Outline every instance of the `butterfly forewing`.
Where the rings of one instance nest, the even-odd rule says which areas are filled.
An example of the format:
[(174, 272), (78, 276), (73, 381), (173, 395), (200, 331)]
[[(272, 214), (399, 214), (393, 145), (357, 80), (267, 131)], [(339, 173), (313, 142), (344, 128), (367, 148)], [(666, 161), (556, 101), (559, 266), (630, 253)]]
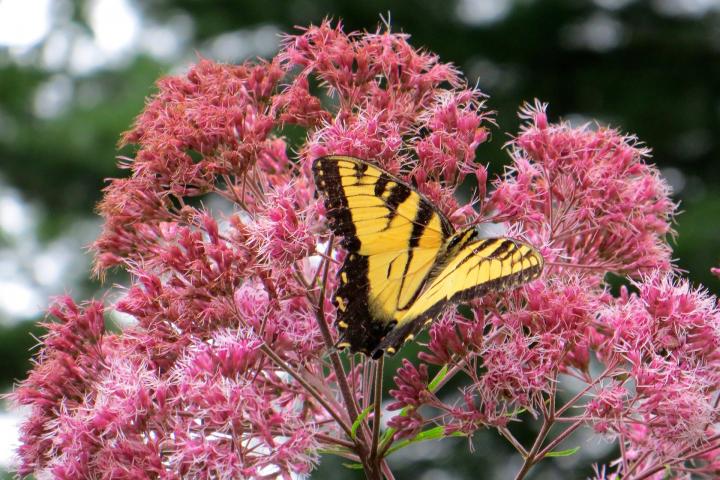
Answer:
[(341, 283), (334, 298), (338, 308), (337, 326), (345, 330), (345, 340), (352, 351), (370, 353), (416, 299), (425, 283), (438, 255), (453, 231), (445, 217), (416, 191), (390, 174), (361, 160), (350, 157), (334, 156), (317, 159), (313, 165), (316, 183), (319, 189), (325, 193), (325, 203), (331, 229), (343, 237), (342, 244), (348, 252), (348, 256), (339, 274)]

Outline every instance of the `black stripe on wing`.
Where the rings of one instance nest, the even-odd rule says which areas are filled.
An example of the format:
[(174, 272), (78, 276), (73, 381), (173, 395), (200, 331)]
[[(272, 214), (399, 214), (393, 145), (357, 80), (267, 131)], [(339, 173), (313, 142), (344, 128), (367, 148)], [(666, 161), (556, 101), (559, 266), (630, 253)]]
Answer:
[[(359, 247), (356, 230), (349, 207), (346, 193), (343, 186), (339, 163), (351, 164), (355, 170), (354, 175), (358, 180), (367, 177), (376, 179), (373, 189), (373, 194), (362, 194), (382, 199), (389, 183), (394, 183), (390, 194), (384, 202), (389, 214), (385, 217), (388, 224), (398, 214), (397, 207), (413, 194), (417, 195), (419, 203), (418, 208), (425, 209), (437, 214), (440, 220), (442, 237), (447, 239), (454, 233), (454, 229), (443, 213), (421, 194), (401, 180), (381, 169), (362, 160), (350, 157), (319, 157), (312, 165), (315, 182), (319, 190), (325, 194), (325, 203), (330, 229), (337, 235), (344, 236), (343, 247), (350, 251), (357, 251)], [(411, 222), (415, 222), (414, 218), (402, 217)]]
[(343, 247), (352, 252), (357, 251), (360, 247), (360, 242), (356, 235), (356, 231), (343, 187), (337, 163), (321, 157), (313, 163), (313, 171), (316, 185), (324, 194), (324, 203), (328, 217), (328, 227), (337, 235), (342, 236)]
[(403, 305), (399, 304), (403, 293), (408, 272), (413, 260), (414, 253), (414, 249), (418, 247), (421, 238), (427, 226), (431, 219), (434, 212), (432, 208), (429, 204), (422, 202), (419, 206), (413, 224), (413, 228), (409, 242), (408, 257), (406, 262), (400, 287), (398, 293), (397, 305), (399, 310), (405, 310), (408, 306), (412, 305), (419, 295), (429, 277), (430, 271), (427, 272), (422, 282), (416, 289), (411, 298)]

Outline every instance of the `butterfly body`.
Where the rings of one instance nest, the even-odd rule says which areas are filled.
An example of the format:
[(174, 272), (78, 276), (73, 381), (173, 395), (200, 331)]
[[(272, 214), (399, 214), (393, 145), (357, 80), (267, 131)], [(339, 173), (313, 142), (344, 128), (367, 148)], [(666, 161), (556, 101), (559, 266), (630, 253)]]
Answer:
[(543, 261), (539, 253), (528, 245), (506, 238), (483, 238), (475, 227), (456, 232), (445, 216), (428, 200), (414, 189), (387, 172), (362, 160), (344, 156), (318, 158), (312, 165), (316, 184), (325, 197), (325, 204), (331, 230), (342, 238), (341, 245), (349, 252), (339, 273), (339, 285), (334, 297), (337, 313), (337, 326), (344, 332), (339, 346), (377, 358), (385, 353), (394, 353), (449, 303), (457, 302), (512, 287), (536, 278), (541, 273)]

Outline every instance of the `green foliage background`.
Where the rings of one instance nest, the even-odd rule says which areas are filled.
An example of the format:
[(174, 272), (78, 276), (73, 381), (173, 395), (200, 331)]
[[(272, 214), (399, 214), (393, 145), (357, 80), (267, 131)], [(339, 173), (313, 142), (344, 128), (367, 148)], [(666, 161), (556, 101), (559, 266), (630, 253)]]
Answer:
[[(143, 107), (144, 98), (153, 92), (153, 82), (160, 76), (181, 70), (199, 54), (220, 60), (240, 61), (238, 51), (225, 51), (227, 58), (214, 58), (218, 36), (234, 31), (262, 41), (249, 54), (273, 52), (279, 37), (251, 35), (269, 31), (291, 32), (293, 26), (319, 22), (327, 16), (342, 20), (348, 30), (373, 30), (389, 11), (393, 29), (411, 34), (413, 45), (425, 47), (457, 65), (489, 95), (488, 107), (497, 112), (498, 128), (493, 131), (493, 141), (480, 147), (477, 160), (491, 164), (491, 172), (500, 173), (507, 157), (500, 148), (518, 127), (517, 111), (522, 102), (536, 98), (550, 103), (550, 118), (582, 122), (594, 119), (637, 134), (653, 151), (654, 160), (677, 189), (676, 198), (684, 212), (677, 220), (676, 260), (693, 281), (720, 292), (720, 283), (708, 270), (719, 264), (720, 172), (716, 162), (720, 146), (720, 14), (715, 4), (674, 0), (648, 2), (628, 0), (510, 0), (498, 1), (450, 0), (446, 2), (358, 0), (235, 1), (157, 0), (131, 3), (145, 23), (190, 25), (175, 57), (160, 59), (138, 51), (126, 55), (124, 61), (77, 75), (64, 66), (48, 68), (41, 63), (45, 41), (21, 53), (0, 46), (0, 177), (40, 213), (34, 241), (42, 247), (65, 235), (78, 219), (91, 219), (106, 177), (124, 175), (115, 165), (117, 139)], [(504, 478), (516, 470), (517, 457), (493, 434), (486, 432), (473, 439), (474, 454), (470, 454), (466, 440), (454, 439), (413, 447), (393, 461), (399, 478)], [(0, 310), (0, 381), (5, 391), (27, 371), (38, 318), (15, 318)], [(37, 117), (33, 107), (39, 89), (61, 74), (74, 87), (65, 109), (53, 116)], [(533, 472), (530, 478), (580, 477), (591, 475), (588, 457), (579, 454), (551, 462)], [(87, 15), (91, 0), (56, 2), (66, 15), (65, 24), (92, 34)], [(71, 282), (51, 293), (71, 292), (79, 300), (105, 288), (89, 279)], [(341, 467), (334, 459), (325, 459), (313, 478), (336, 478)], [(11, 256), (14, 245), (0, 228), (0, 250)], [(496, 18), (474, 14), (494, 5)], [(581, 436), (565, 446), (589, 446)], [(86, 246), (79, 243), (66, 246), (79, 252)], [(354, 472), (343, 470), (341, 478), (351, 478)], [(518, 435), (531, 439), (530, 431)]]

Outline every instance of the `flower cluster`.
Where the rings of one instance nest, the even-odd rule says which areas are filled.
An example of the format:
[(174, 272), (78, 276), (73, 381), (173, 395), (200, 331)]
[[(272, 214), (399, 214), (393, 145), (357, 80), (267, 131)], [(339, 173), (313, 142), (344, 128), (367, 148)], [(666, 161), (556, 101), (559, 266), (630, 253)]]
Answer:
[[(715, 477), (720, 471), (720, 411), (718, 404), (720, 377), (720, 312), (717, 299), (702, 289), (694, 289), (672, 269), (667, 239), (675, 207), (669, 196), (669, 188), (654, 167), (643, 161), (647, 153), (635, 139), (606, 128), (548, 123), (544, 105), (537, 104), (520, 112), (528, 122), (509, 146), (512, 163), (504, 176), (496, 180), (483, 210), (485, 217), (525, 233), (543, 252), (547, 263), (542, 279), (501, 297), (487, 297), (473, 303), (471, 319), (455, 314), (432, 325), (426, 351), (418, 356), (424, 363), (455, 366), (435, 379), (447, 381), (446, 374), (466, 379), (459, 395), (439, 401), (437, 396), (409, 395), (406, 387), (389, 392), (398, 400), (391, 407), (404, 410), (390, 422), (402, 437), (423, 429), (423, 410), (448, 433), (461, 432), (467, 435), (480, 428), (495, 427), (526, 458), (519, 478), (584, 424), (620, 445), (621, 458), (610, 467), (597, 470), (606, 478), (664, 478), (668, 471), (681, 475), (690, 463), (694, 471)], [(521, 445), (509, 429), (509, 422), (523, 419), (523, 411), (542, 421), (538, 440), (530, 451)], [(608, 273), (629, 277), (632, 294), (626, 286), (614, 297), (604, 279)], [(578, 392), (563, 391), (569, 378), (584, 385)], [(547, 434), (554, 424), (567, 425), (552, 439)], [(396, 380), (401, 387), (411, 375)], [(423, 362), (416, 369), (425, 372)]]
[[(136, 146), (136, 155), (122, 164), (131, 175), (111, 181), (99, 209), (106, 223), (94, 246), (98, 275), (113, 267), (128, 271), (131, 283), (113, 303), (90, 302), (79, 306), (66, 297), (55, 302), (35, 367), (12, 396), (31, 411), (23, 426), (18, 473), (43, 478), (287, 478), (312, 471), (321, 449), (358, 463), (369, 478), (392, 477), (384, 457), (419, 436), (471, 435), (480, 428), (496, 428), (525, 458), (519, 479), (579, 427), (587, 426), (621, 445), (622, 458), (604, 475), (640, 479), (688, 466), (711, 475), (720, 467), (717, 396), (720, 382), (720, 314), (714, 297), (681, 281), (672, 270), (667, 239), (674, 210), (668, 188), (637, 141), (614, 130), (548, 123), (544, 105), (524, 108), (525, 126), (509, 146), (511, 166), (486, 195), (487, 170), (475, 162), (475, 148), (487, 139), (492, 119), (484, 108), (485, 95), (465, 84), (459, 72), (431, 53), (412, 48), (407, 36), (387, 32), (346, 34), (341, 26), (325, 22), (284, 38), (279, 53), (272, 60), (233, 66), (202, 60), (185, 75), (165, 78), (122, 142)], [(335, 312), (331, 300), (345, 252), (332, 243), (310, 174), (311, 161), (329, 153), (366, 158), (414, 185), (457, 226), (481, 219), (498, 223), (540, 248), (547, 262), (542, 278), (517, 290), (472, 301), (469, 310), (448, 309), (433, 323), (418, 359), (405, 359), (396, 374), (388, 429), (381, 429), (382, 362), (352, 356), (343, 362), (336, 349)], [(542, 420), (537, 442), (527, 448), (511, 433), (512, 422)], [(611, 294), (604, 277), (608, 273), (632, 278), (634, 293)], [(478, 197), (463, 205), (454, 193), (469, 175), (478, 181)], [(105, 329), (104, 312), (122, 312), (134, 320), (123, 330)], [(305, 129), (305, 141), (294, 144), (285, 133), (288, 126)], [(586, 384), (580, 392), (565, 392), (563, 380), (571, 377)], [(567, 428), (550, 440), (549, 429), (560, 420)]]
[[(717, 308), (717, 300), (705, 291), (691, 288), (686, 281), (656, 272), (633, 284), (639, 291), (631, 295), (624, 290), (620, 297), (608, 303), (598, 316), (598, 330), (605, 332), (602, 344), (598, 346), (598, 353), (623, 365), (629, 375), (628, 379), (607, 387), (613, 391), (613, 408), (592, 407), (589, 420), (595, 428), (618, 435), (630, 452), (643, 457), (643, 464), (650, 465), (680, 456), (685, 448), (704, 445), (707, 435), (711, 435), (720, 417), (716, 402), (720, 380), (720, 312)], [(600, 391), (599, 396), (604, 397), (607, 393)]]
[(544, 105), (536, 104), (522, 109), (520, 116), (528, 121), (510, 145), (510, 152), (513, 162), (505, 177), (497, 180), (488, 206), (497, 210), (497, 219), (517, 223), (553, 248), (553, 252), (545, 252), (551, 259), (594, 268), (597, 272), (635, 275), (651, 269), (669, 269), (671, 253), (666, 237), (672, 233), (670, 225), (675, 206), (669, 197), (670, 189), (655, 167), (645, 162), (650, 150), (641, 147), (636, 137), (621, 135), (616, 131), (603, 126), (574, 128), (567, 124), (549, 124)]
[[(283, 39), (280, 53), (271, 61), (231, 66), (202, 60), (185, 75), (160, 80), (158, 90), (121, 142), (138, 146), (136, 155), (122, 164), (131, 175), (111, 182), (99, 207), (106, 223), (94, 246), (98, 275), (115, 266), (129, 271), (133, 282), (108, 310), (131, 315), (135, 322), (120, 333), (103, 331), (101, 303), (79, 308), (66, 299), (49, 311), (60, 323), (51, 323), (36, 368), (14, 393), (15, 401), (33, 407), (25, 426), (18, 473), (62, 478), (136, 476), (142, 472), (164, 478), (201, 477), (213, 471), (220, 479), (309, 472), (315, 462), (319, 442), (346, 448), (341, 431), (354, 421), (358, 412), (340, 410), (341, 391), (358, 399), (367, 397), (357, 372), (328, 369), (328, 343), (336, 333), (320, 328), (329, 325), (334, 311), (329, 301), (341, 252), (329, 263), (315, 251), (328, 235), (309, 171), (311, 160), (328, 153), (365, 157), (410, 180), (411, 176), (450, 215), (459, 206), (452, 193), (467, 174), (479, 170), (473, 164), (475, 147), (487, 138), (481, 92), (466, 88), (458, 71), (432, 54), (413, 49), (405, 36), (391, 33), (349, 34), (327, 22)], [(307, 129), (307, 142), (295, 146), (281, 133), (288, 124)], [(300, 152), (299, 162), (289, 156), (291, 149)]]

